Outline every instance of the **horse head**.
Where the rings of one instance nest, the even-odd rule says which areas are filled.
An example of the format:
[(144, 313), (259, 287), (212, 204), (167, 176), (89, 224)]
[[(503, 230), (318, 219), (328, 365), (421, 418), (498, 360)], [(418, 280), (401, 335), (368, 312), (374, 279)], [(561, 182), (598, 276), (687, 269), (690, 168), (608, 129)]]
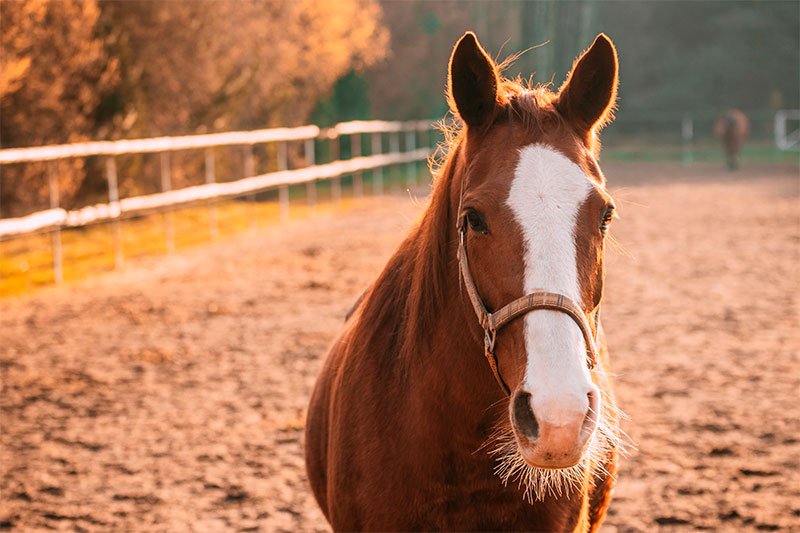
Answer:
[[(503, 79), (495, 62), (484, 51), (473, 33), (466, 33), (455, 46), (449, 66), (448, 92), (451, 109), (464, 125), (455, 141), (454, 178), (450, 192), (462, 241), (460, 253), (468, 267), (461, 273), (474, 288), (473, 305), (465, 304), (467, 314), (485, 330), (487, 356), (494, 357), (497, 377), (510, 396), (506, 440), (501, 446), (506, 474), (575, 469), (601, 445), (596, 431), (602, 423), (603, 398), (590, 369), (600, 326), (598, 313), (603, 290), (605, 237), (616, 209), (598, 163), (599, 147), (597, 132), (611, 120), (617, 90), (618, 68), (616, 51), (611, 41), (602, 33), (576, 61), (564, 85), (556, 92)], [(480, 311), (483, 305), (487, 315), (497, 314), (512, 301), (540, 293), (552, 294), (576, 308), (592, 333), (588, 340), (576, 318), (556, 308), (527, 307), (497, 331)]]

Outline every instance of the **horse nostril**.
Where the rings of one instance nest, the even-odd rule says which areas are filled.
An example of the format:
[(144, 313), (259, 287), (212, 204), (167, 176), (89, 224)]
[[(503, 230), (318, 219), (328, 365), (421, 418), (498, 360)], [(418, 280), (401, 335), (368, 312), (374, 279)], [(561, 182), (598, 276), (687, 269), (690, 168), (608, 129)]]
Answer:
[(538, 440), (539, 436), (539, 425), (532, 410), (531, 403), (531, 397), (530, 393), (519, 391), (515, 396), (513, 410), (513, 420), (518, 430), (528, 437), (533, 440)]

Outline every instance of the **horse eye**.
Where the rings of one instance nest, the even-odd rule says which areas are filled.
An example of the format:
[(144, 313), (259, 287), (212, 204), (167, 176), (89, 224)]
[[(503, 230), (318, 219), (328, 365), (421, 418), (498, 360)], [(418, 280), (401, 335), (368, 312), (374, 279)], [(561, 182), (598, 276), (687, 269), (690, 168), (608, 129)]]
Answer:
[(488, 234), (488, 228), (481, 214), (477, 211), (473, 209), (469, 209), (466, 215), (467, 221), (470, 227), (473, 231), (481, 233), (485, 235)]
[(600, 227), (601, 232), (605, 234), (608, 230), (611, 223), (614, 217), (614, 206), (610, 206), (606, 208), (603, 216)]

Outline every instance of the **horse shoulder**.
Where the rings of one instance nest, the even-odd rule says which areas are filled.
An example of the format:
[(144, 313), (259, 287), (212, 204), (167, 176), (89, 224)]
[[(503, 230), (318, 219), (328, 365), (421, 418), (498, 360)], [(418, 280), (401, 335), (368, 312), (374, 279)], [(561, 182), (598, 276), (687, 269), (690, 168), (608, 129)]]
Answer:
[(329, 461), (329, 451), (331, 447), (331, 412), (335, 390), (336, 377), (346, 352), (344, 338), (347, 334), (349, 327), (336, 338), (329, 350), (317, 379), (309, 404), (306, 420), (305, 455), (308, 477), (314, 496), (327, 519), (330, 520), (329, 500), (328, 495), (330, 462)]

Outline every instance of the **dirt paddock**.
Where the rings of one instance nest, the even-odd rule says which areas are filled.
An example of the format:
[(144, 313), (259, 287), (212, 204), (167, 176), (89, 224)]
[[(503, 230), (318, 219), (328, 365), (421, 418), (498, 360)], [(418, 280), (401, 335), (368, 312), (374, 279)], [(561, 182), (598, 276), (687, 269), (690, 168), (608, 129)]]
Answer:
[[(323, 355), (355, 297), (375, 276), (425, 202), (396, 196), (361, 200), (354, 209), (320, 215), (162, 258), (141, 261), (94, 280), (41, 291), (31, 296), (0, 301), (0, 529), (131, 531), (323, 531), (327, 527), (307, 488), (302, 458), (304, 409)], [(605, 531), (698, 530), (800, 530), (800, 299), (800, 175), (795, 167), (750, 166), (731, 176), (712, 166), (610, 165), (605, 170), (622, 213), (612, 231), (618, 244), (610, 249), (604, 314), (620, 403), (630, 418), (624, 426), (637, 446), (623, 462)]]

